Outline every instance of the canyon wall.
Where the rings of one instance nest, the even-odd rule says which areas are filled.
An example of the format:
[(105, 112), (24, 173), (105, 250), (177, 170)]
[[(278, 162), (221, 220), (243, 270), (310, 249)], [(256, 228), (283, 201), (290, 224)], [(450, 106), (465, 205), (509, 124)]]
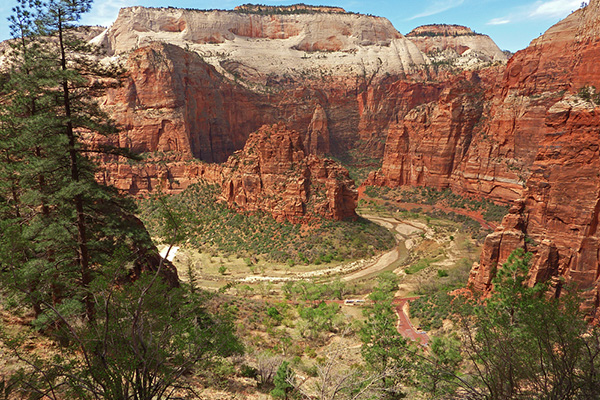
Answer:
[(128, 148), (137, 153), (156, 152), (175, 152), (182, 158), (195, 158), (210, 162), (223, 162), (234, 151), (243, 147), (249, 133), (272, 119), (272, 113), (261, 109), (260, 98), (256, 94), (225, 79), (197, 55), (173, 45), (155, 42), (148, 46), (134, 51), (126, 60), (127, 75), (122, 86), (109, 92), (102, 104), (104, 108), (122, 127), (119, 146)]
[[(523, 162), (519, 157), (524, 149), (515, 143), (509, 132), (491, 131), (492, 120), (503, 115), (494, 111), (494, 105), (499, 101), (495, 97), (499, 87), (498, 77), (502, 72), (502, 66), (479, 71), (465, 72), (435, 86), (439, 89), (432, 92), (431, 101), (422, 103), (404, 113), (397, 114), (395, 120), (388, 126), (382, 168), (369, 176), (365, 185), (403, 186), (428, 186), (440, 189), (449, 188), (460, 194), (487, 198), (505, 203), (519, 198), (522, 192), (524, 181), (521, 168)], [(510, 115), (516, 119), (511, 108)], [(514, 105), (509, 101), (509, 108)], [(529, 148), (536, 143), (529, 143)]]
[[(496, 269), (516, 247), (524, 247), (535, 254), (529, 282), (551, 281), (557, 296), (565, 285), (573, 285), (585, 291), (586, 305), (591, 313), (596, 312), (600, 301), (598, 293), (600, 270), (600, 237), (598, 230), (600, 207), (600, 110), (598, 97), (580, 95), (583, 86), (600, 86), (600, 66), (598, 62), (600, 51), (600, 1), (594, 0), (586, 8), (578, 10), (553, 27), (510, 60), (503, 81), (502, 96), (505, 101), (495, 103), (496, 110), (501, 110), (508, 98), (517, 99), (528, 106), (521, 114), (521, 124), (513, 122), (508, 130), (515, 143), (536, 143), (521, 155), (529, 172), (522, 196), (497, 230), (487, 238), (480, 262), (473, 269), (469, 282), (475, 290), (488, 291)], [(488, 132), (499, 130), (507, 125), (504, 116), (497, 112)]]
[(482, 64), (496, 62), (506, 62), (508, 58), (489, 36), (477, 33), (467, 27), (458, 25), (424, 25), (414, 29), (405, 36), (418, 47), (431, 60), (434, 65), (454, 66), (466, 69), (478, 69)]
[(480, 262), (471, 270), (470, 285), (477, 291), (488, 292), (496, 270), (514, 249), (521, 247), (534, 253), (529, 283), (549, 281), (558, 296), (564, 287), (573, 285), (583, 290), (587, 309), (593, 314), (599, 307), (600, 246), (598, 228), (600, 209), (600, 98), (593, 87), (600, 87), (600, 1), (594, 0), (551, 28), (526, 49), (515, 54), (505, 67), (500, 66), (462, 73), (441, 83), (437, 94), (406, 112), (397, 113), (388, 127), (382, 169), (371, 174), (365, 184), (427, 186), (440, 189), (449, 188), (457, 193), (490, 199), (513, 206), (501, 226), (486, 239)]
[(362, 76), (365, 71), (370, 72), (379, 69), (390, 74), (409, 73), (428, 61), (419, 49), (396, 30), (386, 18), (339, 12), (318, 12), (304, 13), (300, 10), (281, 12), (278, 7), (263, 7), (268, 10), (261, 14), (243, 8), (236, 11), (207, 11), (183, 9), (131, 7), (121, 9), (118, 18), (108, 30), (93, 41), (105, 47), (109, 55), (123, 54), (157, 41), (174, 44), (198, 53), (209, 63), (224, 74), (237, 74), (246, 81), (263, 85), (270, 79), (292, 77), (297, 80), (310, 75), (317, 77), (323, 75), (345, 78)]
[(301, 135), (281, 124), (265, 125), (250, 135), (243, 149), (235, 152), (222, 164), (208, 164), (192, 158), (183, 160), (174, 159), (170, 154), (154, 153), (142, 163), (124, 163), (120, 160), (106, 160), (97, 174), (97, 180), (135, 196), (142, 196), (151, 193), (176, 194), (197, 183), (217, 185), (222, 188), (220, 199), (233, 209), (243, 212), (261, 211), (270, 214), (277, 220), (298, 223), (307, 223), (314, 219), (326, 218), (336, 220), (354, 219), (358, 193), (348, 171), (335, 161), (312, 154), (305, 147)]

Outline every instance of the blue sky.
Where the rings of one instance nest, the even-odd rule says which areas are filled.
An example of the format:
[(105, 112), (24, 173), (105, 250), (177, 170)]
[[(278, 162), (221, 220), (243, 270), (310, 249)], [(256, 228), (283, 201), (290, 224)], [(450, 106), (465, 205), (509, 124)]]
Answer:
[[(516, 51), (526, 47), (532, 39), (537, 37), (551, 26), (581, 6), (583, 0), (404, 0), (320, 0), (316, 1), (298, 0), (307, 4), (316, 4), (340, 6), (350, 11), (387, 17), (401, 33), (405, 34), (419, 25), (441, 23), (466, 25), (478, 32), (488, 34), (503, 49)], [(203, 9), (231, 9), (237, 5), (251, 1), (245, 0), (98, 0), (94, 3), (92, 11), (84, 16), (82, 23), (107, 26), (116, 18), (119, 8), (136, 5), (151, 6), (170, 6)], [(16, 4), (16, 0), (3, 0), (0, 5), (0, 40), (8, 39), (10, 35), (6, 19), (11, 13), (11, 9)], [(293, 1), (259, 0), (254, 3), (274, 5), (293, 4)]]

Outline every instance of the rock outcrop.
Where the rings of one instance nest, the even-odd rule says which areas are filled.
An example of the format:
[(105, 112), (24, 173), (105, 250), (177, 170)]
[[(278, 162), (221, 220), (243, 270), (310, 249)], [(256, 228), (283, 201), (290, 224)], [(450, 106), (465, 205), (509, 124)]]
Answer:
[(339, 220), (357, 217), (355, 211), (358, 194), (346, 170), (335, 161), (316, 157), (305, 150), (300, 134), (289, 130), (282, 124), (268, 126), (264, 126), (251, 135), (244, 149), (233, 154), (223, 166), (223, 174), (226, 178), (223, 183), (223, 197), (229, 205), (239, 210), (253, 212), (258, 210), (270, 213), (279, 221), (288, 220), (294, 222), (302, 222), (316, 216)]
[(217, 164), (209, 164), (196, 160), (179, 161), (167, 158), (153, 157), (138, 163), (132, 163), (113, 161), (103, 163), (103, 168), (96, 175), (96, 179), (104, 184), (111, 185), (123, 192), (138, 197), (147, 195), (151, 193), (177, 194), (184, 190), (191, 185), (201, 182), (220, 185), (223, 181), (223, 174), (222, 167)]
[[(600, 137), (597, 130), (600, 125), (600, 108), (593, 97), (589, 99), (578, 94), (583, 86), (600, 86), (600, 66), (598, 62), (600, 51), (600, 1), (592, 0), (586, 8), (578, 10), (553, 27), (510, 60), (504, 78), (502, 92), (505, 104), (509, 98), (515, 103), (529, 104), (528, 110), (518, 117), (526, 119), (522, 125), (512, 124), (511, 134), (515, 141), (536, 143), (525, 159), (530, 160), (528, 176), (520, 207), (506, 217), (501, 226), (486, 242), (479, 265), (473, 270), (470, 282), (475, 289), (486, 291), (490, 289), (490, 278), (514, 248), (523, 246), (535, 255), (530, 275), (530, 282), (550, 281), (557, 296), (565, 285), (574, 285), (585, 291), (586, 307), (591, 314), (597, 312), (600, 301), (599, 290), (600, 262), (600, 235), (598, 231), (600, 208)], [(491, 129), (505, 126), (506, 112), (492, 120)]]
[(209, 162), (224, 162), (233, 151), (243, 148), (249, 133), (266, 123), (272, 121), (273, 114), (260, 109), (259, 96), (244, 88), (227, 81), (196, 54), (173, 45), (155, 42), (134, 52), (126, 59), (127, 77), (122, 87), (109, 92), (101, 105), (122, 127), (119, 146), (128, 148), (137, 153), (156, 152), (166, 153), (173, 152), (186, 159), (195, 158)]
[[(429, 89), (430, 102), (425, 102), (397, 116), (388, 127), (382, 168), (369, 176), (365, 185), (402, 186), (428, 186), (440, 189), (449, 188), (460, 194), (484, 197), (505, 203), (516, 199), (521, 196), (524, 181), (515, 165), (515, 143), (504, 135), (489, 132), (488, 126), (490, 109), (497, 86), (499, 68), (467, 72), (441, 85), (433, 84), (437, 91)], [(529, 147), (537, 145), (530, 142)]]
[(435, 66), (451, 67), (465, 69), (477, 69), (494, 62), (506, 63), (507, 59), (505, 54), (489, 36), (473, 32), (470, 28), (458, 25), (424, 25), (416, 28), (405, 36), (426, 54)]
[(427, 60), (414, 44), (399, 33), (386, 18), (339, 12), (306, 12), (300, 9), (283, 12), (278, 11), (279, 7), (262, 7), (268, 10), (263, 13), (255, 13), (247, 7), (238, 11), (208, 11), (168, 8), (129, 7), (121, 9), (118, 18), (108, 30), (94, 39), (94, 43), (103, 44), (110, 54), (123, 54), (157, 41), (174, 44), (198, 53), (205, 61), (232, 78), (237, 74), (246, 81), (265, 85), (269, 79), (291, 77), (297, 80), (310, 76), (335, 76), (343, 79), (360, 76), (365, 72), (371, 73), (379, 69), (390, 74), (410, 73)]
[(322, 218), (341, 220), (358, 218), (355, 212), (358, 194), (347, 170), (335, 161), (310, 154), (305, 148), (300, 133), (287, 129), (282, 123), (264, 126), (251, 134), (243, 150), (237, 151), (223, 164), (210, 164), (192, 159), (178, 161), (166, 155), (155, 155), (141, 163), (105, 162), (101, 171), (96, 175), (99, 181), (135, 196), (143, 196), (153, 192), (172, 194), (179, 193), (191, 185), (202, 182), (222, 187), (221, 199), (234, 209), (245, 212), (261, 211), (270, 214), (279, 221), (288, 221), (299, 223)]
[[(114, 25), (92, 41), (105, 44), (115, 59), (127, 60), (128, 81), (105, 98), (103, 106), (124, 127), (119, 143), (141, 153), (161, 153), (162, 160), (139, 167), (124, 165), (106, 171), (102, 179), (134, 194), (160, 187), (173, 193), (200, 179), (223, 185), (223, 199), (239, 210), (271, 212), (277, 219), (299, 221), (316, 214), (338, 219), (354, 216), (355, 194), (346, 173), (333, 162), (316, 157), (321, 154), (347, 155), (353, 151), (365, 157), (383, 157), (382, 169), (369, 177), (368, 184), (431, 186), (506, 203), (516, 203), (500, 228), (487, 238), (479, 264), (473, 270), (470, 281), (475, 290), (489, 291), (494, 272), (517, 246), (534, 252), (530, 282), (551, 281), (558, 296), (564, 283), (574, 283), (586, 291), (590, 308), (599, 306), (600, 245), (598, 230), (600, 208), (599, 121), (598, 100), (592, 89), (584, 99), (578, 94), (583, 87), (600, 86), (600, 0), (591, 0), (590, 5), (571, 14), (503, 65), (504, 55), (487, 37), (460, 26), (429, 26), (417, 28), (404, 38), (387, 20), (330, 9), (246, 6), (234, 11), (203, 11), (133, 7), (123, 9)], [(210, 166), (196, 160), (223, 162), (227, 164)], [(272, 124), (284, 120), (288, 128)]]
[(330, 151), (330, 136), (328, 126), (328, 121), (327, 116), (322, 106), (318, 105), (315, 109), (312, 119), (308, 127), (308, 131), (304, 140), (304, 146), (306, 151), (310, 154), (321, 155), (328, 154)]

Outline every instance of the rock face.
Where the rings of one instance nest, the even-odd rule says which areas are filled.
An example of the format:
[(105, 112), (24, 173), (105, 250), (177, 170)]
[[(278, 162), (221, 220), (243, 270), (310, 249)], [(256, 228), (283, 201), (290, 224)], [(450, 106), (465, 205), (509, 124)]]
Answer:
[(124, 192), (134, 196), (143, 196), (153, 192), (159, 192), (167, 194), (174, 194), (179, 193), (191, 185), (201, 182), (220, 185), (223, 181), (223, 174), (222, 167), (217, 164), (208, 164), (195, 160), (179, 161), (155, 157), (140, 163), (133, 164), (114, 162), (105, 162), (101, 171), (97, 173), (96, 178), (99, 182), (114, 186)]
[(105, 162), (102, 171), (97, 174), (98, 180), (135, 196), (139, 196), (158, 191), (167, 194), (177, 194), (193, 184), (202, 182), (222, 186), (221, 199), (234, 209), (247, 212), (261, 211), (270, 214), (279, 221), (287, 220), (295, 223), (308, 222), (312, 219), (324, 218), (336, 220), (353, 219), (358, 218), (355, 212), (358, 194), (347, 170), (333, 160), (321, 158), (306, 151), (299, 132), (289, 130), (282, 124), (264, 126), (251, 134), (243, 150), (237, 151), (223, 164), (208, 164), (193, 159), (179, 161), (156, 155), (142, 163), (133, 165), (114, 162)]
[(207, 11), (166, 8), (152, 8), (136, 7), (122, 8), (114, 24), (105, 32), (94, 39), (94, 43), (103, 44), (110, 54), (122, 54), (158, 41), (174, 44), (198, 53), (219, 71), (232, 78), (236, 75), (247, 81), (264, 85), (269, 79), (291, 77), (297, 80), (309, 76), (319, 77), (325, 75), (344, 78), (362, 76), (365, 71), (370, 73), (379, 69), (390, 74), (409, 73), (427, 61), (415, 45), (400, 34), (386, 18), (330, 11), (320, 12), (286, 8), (285, 12), (276, 7), (260, 6), (268, 11), (259, 14), (251, 7), (242, 8), (237, 11)]
[(199, 56), (173, 45), (154, 42), (149, 46), (134, 51), (128, 58), (126, 64), (128, 75), (123, 87), (110, 92), (103, 103), (104, 108), (124, 128), (120, 135), (120, 145), (138, 153), (153, 152), (174, 152), (184, 159), (195, 158), (210, 162), (223, 162), (234, 151), (243, 147), (249, 133), (271, 119), (271, 113), (260, 112), (257, 95), (224, 79), (210, 66), (201, 60)]
[(242, 148), (251, 132), (263, 125), (284, 121), (288, 127), (301, 133), (308, 152), (341, 156), (353, 151), (370, 158), (382, 158), (388, 126), (415, 106), (433, 100), (429, 92), (437, 90), (431, 85), (419, 85), (427, 75), (423, 67), (431, 61), (411, 41), (404, 37), (384, 18), (347, 13), (342, 9), (301, 5), (276, 7), (245, 5), (234, 11), (206, 11), (166, 8), (131, 7), (122, 9), (115, 23), (91, 42), (104, 45), (110, 55), (105, 62), (121, 62), (130, 74), (123, 88), (113, 91), (103, 102), (104, 107), (123, 128), (120, 144), (138, 152), (176, 152), (186, 159), (194, 158), (209, 162), (224, 162), (233, 152)]
[(507, 139), (506, 134), (491, 133), (487, 124), (497, 87), (498, 68), (476, 72), (467, 72), (441, 85), (434, 85), (429, 90), (429, 98), (433, 100), (416, 106), (403, 114), (397, 114), (395, 120), (389, 125), (382, 167), (380, 171), (372, 173), (365, 184), (392, 186), (428, 186), (440, 189), (449, 188), (458, 193), (507, 202), (517, 199), (522, 193), (522, 181), (514, 157), (516, 146), (513, 140)]
[(320, 155), (328, 154), (330, 151), (330, 139), (327, 116), (322, 106), (318, 105), (314, 112), (312, 119), (308, 127), (308, 131), (304, 141), (304, 146), (306, 151), (311, 154)]
[(504, 62), (508, 59), (489, 36), (476, 33), (467, 27), (458, 25), (424, 25), (416, 28), (405, 36), (426, 54), (435, 65), (458, 66), (464, 69), (474, 69), (479, 68), (484, 64), (494, 62)]
[(339, 220), (357, 217), (355, 211), (358, 194), (346, 170), (334, 161), (320, 158), (306, 152), (299, 133), (287, 130), (283, 124), (264, 126), (251, 135), (243, 150), (234, 153), (223, 166), (225, 179), (223, 183), (223, 196), (229, 205), (239, 210), (251, 212), (261, 210), (272, 214), (279, 221), (301, 222), (314, 216), (319, 216)]
[[(535, 254), (530, 276), (530, 282), (551, 281), (557, 296), (565, 284), (573, 284), (585, 291), (586, 305), (591, 314), (597, 313), (599, 304), (600, 248), (600, 236), (598, 230), (600, 210), (600, 140), (598, 133), (600, 122), (600, 106), (576, 94), (585, 85), (600, 86), (600, 66), (598, 62), (600, 51), (600, 1), (592, 0), (588, 6), (575, 12), (555, 26), (510, 60), (503, 81), (504, 104), (508, 98), (529, 105), (529, 109), (520, 116), (527, 119), (523, 125), (511, 128), (515, 137), (523, 136), (521, 142), (532, 141), (538, 143), (528, 157), (530, 171), (520, 204), (504, 220), (501, 227), (487, 239), (480, 262), (472, 272), (470, 282), (476, 290), (490, 290), (490, 280), (496, 268), (503, 263), (514, 248), (522, 246)], [(505, 127), (506, 111), (491, 122), (493, 128)]]

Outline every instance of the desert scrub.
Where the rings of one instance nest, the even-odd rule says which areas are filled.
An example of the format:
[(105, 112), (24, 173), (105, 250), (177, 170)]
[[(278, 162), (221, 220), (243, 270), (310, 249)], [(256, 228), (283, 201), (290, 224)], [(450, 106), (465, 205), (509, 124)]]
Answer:
[(438, 329), (442, 327), (444, 319), (448, 318), (450, 312), (450, 308), (453, 296), (445, 292), (441, 291), (431, 295), (421, 297), (411, 302), (410, 307), (411, 317), (415, 317), (419, 319), (421, 328), (427, 331), (434, 329)]
[(194, 247), (203, 252), (225, 256), (232, 255), (250, 260), (259, 256), (265, 259), (289, 265), (316, 263), (324, 263), (365, 258), (390, 248), (394, 245), (394, 239), (388, 230), (363, 218), (353, 221), (336, 221), (324, 220), (312, 221), (305, 227), (287, 222), (277, 222), (271, 215), (260, 212), (252, 213), (239, 213), (229, 209), (227, 205), (216, 201), (221, 189), (214, 185), (199, 184), (191, 186), (180, 194), (162, 198), (154, 197), (139, 201), (140, 217), (153, 237), (162, 237), (161, 226), (161, 210), (167, 208), (180, 225), (178, 241)]
[(486, 199), (475, 199), (461, 196), (454, 193), (449, 189), (439, 190), (431, 188), (425, 187), (409, 189), (405, 189), (396, 192), (384, 187), (374, 187), (370, 186), (365, 189), (365, 193), (372, 198), (378, 198), (386, 200), (393, 198), (406, 203), (412, 203), (432, 205), (441, 205), (457, 209), (462, 209), (472, 211), (480, 211), (485, 221), (500, 222), (504, 216), (508, 213), (508, 206), (504, 205), (500, 205)]

